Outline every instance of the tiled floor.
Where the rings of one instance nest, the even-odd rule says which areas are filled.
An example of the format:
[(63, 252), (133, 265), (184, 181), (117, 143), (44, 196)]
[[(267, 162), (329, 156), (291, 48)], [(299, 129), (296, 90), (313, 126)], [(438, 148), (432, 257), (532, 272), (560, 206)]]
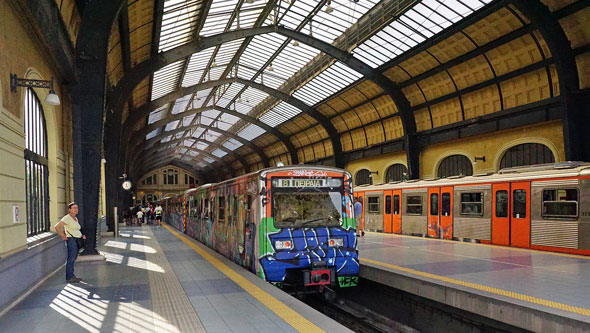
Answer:
[[(79, 284), (66, 284), (63, 268), (9, 312), (0, 318), (0, 332), (173, 332), (180, 331), (235, 332), (294, 332), (293, 327), (243, 289), (193, 250), (165, 229), (143, 227), (123, 229), (119, 238), (103, 238), (99, 250), (105, 254), (106, 261), (76, 263), (76, 274), (85, 281)], [(186, 299), (186, 305), (179, 305), (181, 299)]]
[[(554, 253), (502, 247), (401, 236), (389, 234), (369, 233), (358, 241), (361, 261), (365, 258), (394, 265), (424, 273), (429, 273), (442, 277), (447, 277), (466, 282), (509, 291), (563, 304), (590, 310), (590, 257), (554, 254)], [(531, 303), (531, 307), (542, 307), (542, 305)]]

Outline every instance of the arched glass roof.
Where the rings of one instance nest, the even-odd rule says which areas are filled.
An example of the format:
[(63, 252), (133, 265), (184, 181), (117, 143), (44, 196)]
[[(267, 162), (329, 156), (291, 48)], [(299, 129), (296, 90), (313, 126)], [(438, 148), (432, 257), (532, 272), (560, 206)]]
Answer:
[[(151, 75), (149, 83), (149, 101), (154, 101), (180, 89), (208, 82), (229, 79), (212, 88), (203, 89), (181, 97), (150, 112), (143, 126), (149, 130), (143, 139), (151, 144), (140, 146), (146, 149), (154, 144), (161, 145), (161, 151), (174, 150), (174, 155), (185, 160), (212, 162), (210, 155), (222, 158), (243, 146), (240, 141), (222, 134), (225, 130), (249, 141), (264, 137), (267, 132), (260, 123), (276, 128), (296, 118), (305, 118), (309, 128), (316, 126), (316, 121), (304, 115), (304, 110), (250, 83), (256, 83), (285, 94), (302, 102), (309, 107), (314, 107), (354, 83), (363, 79), (363, 75), (347, 65), (328, 56), (318, 47), (294, 40), (277, 32), (273, 32), (233, 40), (202, 50), (162, 68)], [(161, 21), (157, 52), (168, 51), (201, 38), (241, 29), (277, 25), (301, 33), (337, 47), (374, 68), (379, 67), (491, 2), (491, 0), (408, 0), (383, 1), (375, 0), (264, 0), (247, 1), (239, 0), (163, 0)], [(231, 114), (227, 110), (249, 116), (259, 121), (258, 125)], [(151, 128), (157, 122), (163, 126)], [(185, 118), (174, 117), (186, 113)], [(172, 145), (164, 144), (177, 139)], [(216, 145), (206, 145), (205, 140)], [(208, 154), (199, 154), (199, 150)]]

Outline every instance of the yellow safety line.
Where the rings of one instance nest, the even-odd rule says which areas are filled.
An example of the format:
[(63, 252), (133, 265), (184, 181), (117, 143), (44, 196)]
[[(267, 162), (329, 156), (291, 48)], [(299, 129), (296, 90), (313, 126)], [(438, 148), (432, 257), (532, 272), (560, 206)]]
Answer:
[(187, 237), (179, 233), (171, 227), (163, 223), (162, 225), (169, 231), (210, 263), (238, 285), (286, 322), (296, 330), (302, 332), (324, 332), (322, 329), (311, 322), (300, 314), (289, 307), (251, 282), (217, 259), (193, 242)]
[(453, 240), (440, 239), (415, 236), (407, 235), (394, 234), (374, 232), (366, 232), (372, 234), (386, 236), (395, 238), (399, 237), (404, 238), (411, 238), (432, 241), (444, 242), (457, 244), (464, 245), (468, 245), (486, 247), (504, 249), (517, 251), (550, 255), (590, 260), (590, 256), (571, 254), (555, 252), (539, 250), (532, 249), (528, 249), (513, 247), (499, 245), (478, 243), (464, 242)]
[(590, 309), (579, 307), (569, 305), (553, 301), (535, 297), (514, 292), (465, 281), (447, 277), (419, 271), (413, 269), (391, 264), (385, 263), (367, 258), (361, 257), (361, 261), (409, 273), (416, 275), (450, 283), (467, 287), (503, 296), (521, 300), (557, 309), (587, 316), (590, 316)]

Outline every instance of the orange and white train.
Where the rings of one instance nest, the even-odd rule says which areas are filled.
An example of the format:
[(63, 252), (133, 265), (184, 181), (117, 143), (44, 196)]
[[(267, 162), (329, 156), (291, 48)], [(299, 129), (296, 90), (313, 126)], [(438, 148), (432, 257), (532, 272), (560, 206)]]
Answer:
[(372, 185), (356, 186), (354, 196), (362, 198), (364, 229), (389, 233), (415, 235), (452, 240), (458, 240), (576, 254), (590, 255), (590, 163), (578, 162), (558, 163), (503, 169), (495, 174), (450, 177), (442, 179), (418, 180)]

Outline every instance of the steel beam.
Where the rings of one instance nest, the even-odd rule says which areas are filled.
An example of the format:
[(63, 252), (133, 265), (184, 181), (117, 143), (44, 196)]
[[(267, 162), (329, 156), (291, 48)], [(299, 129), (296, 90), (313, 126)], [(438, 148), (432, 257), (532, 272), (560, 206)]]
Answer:
[(79, 205), (79, 219), (85, 230), (86, 238), (84, 254), (97, 254), (96, 247), (96, 232), (98, 217), (98, 212), (101, 154), (103, 142), (104, 104), (108, 43), (111, 29), (120, 10), (127, 1), (120, 0), (107, 2), (95, 1), (89, 2), (85, 5), (76, 45), (77, 49), (76, 63), (79, 73), (79, 83), (72, 87), (74, 166), (74, 187), (75, 197)]
[(158, 142), (153, 145), (153, 147), (146, 150), (145, 153), (149, 155), (157, 152), (162, 150), (163, 146), (174, 144), (181, 142), (185, 140), (192, 140), (198, 142), (206, 143), (207, 145), (223, 151), (230, 156), (239, 161), (247, 172), (249, 172), (249, 166), (246, 160), (240, 155), (233, 151), (226, 148), (222, 145), (207, 140), (191, 138), (190, 139), (184, 138), (176, 139), (164, 143)]
[(561, 102), (565, 111), (563, 122), (563, 131), (566, 160), (590, 161), (590, 147), (583, 138), (587, 130), (586, 126), (590, 121), (590, 115), (585, 110), (589, 99), (580, 93), (579, 80), (574, 53), (568, 39), (559, 22), (544, 4), (537, 0), (521, 0), (510, 2), (537, 27), (544, 39), (552, 55), (559, 78), (559, 90)]
[[(319, 50), (329, 55), (362, 74), (368, 79), (374, 82), (390, 95), (400, 113), (405, 134), (408, 140), (412, 140), (412, 133), (417, 132), (413, 114), (410, 110), (410, 104), (399, 88), (384, 75), (354, 57), (349, 53), (308, 35), (282, 27), (272, 26), (237, 30), (203, 38), (163, 53), (136, 66), (134, 71), (122, 79), (109, 98), (112, 102), (109, 107), (117, 113), (121, 108), (121, 101), (132, 92), (136, 85), (148, 75), (167, 65), (206, 48), (237, 39), (274, 32), (306, 44)], [(342, 151), (338, 133), (327, 118), (320, 122), (325, 128), (332, 139), (334, 154), (337, 166), (343, 166), (343, 162), (340, 157)], [(419, 170), (416, 159), (409, 156), (419, 154), (411, 149), (414, 145), (407, 143), (408, 167), (410, 175), (416, 175)]]
[(180, 120), (185, 117), (200, 113), (206, 110), (216, 110), (239, 118), (245, 121), (253, 124), (264, 129), (266, 131), (274, 136), (286, 146), (291, 156), (292, 164), (298, 164), (299, 162), (296, 148), (286, 135), (275, 128), (268, 125), (260, 121), (253, 117), (229, 109), (214, 105), (214, 106), (192, 109), (177, 114), (173, 114), (168, 118), (162, 119), (151, 124), (137, 132), (133, 133), (129, 141), (133, 147), (138, 143), (136, 138), (143, 139), (150, 132), (156, 129), (164, 126), (171, 121)]
[(141, 153), (147, 148), (151, 146), (155, 143), (169, 136), (195, 128), (199, 127), (211, 130), (219, 133), (235, 140), (250, 148), (257, 154), (258, 154), (265, 167), (269, 167), (269, 160), (267, 156), (262, 149), (254, 144), (250, 141), (244, 139), (236, 134), (230, 133), (221, 129), (201, 124), (196, 124), (185, 127), (181, 127), (170, 131), (161, 133), (161, 134), (142, 143), (138, 146), (132, 148), (134, 152), (131, 159), (132, 163), (136, 160)]

